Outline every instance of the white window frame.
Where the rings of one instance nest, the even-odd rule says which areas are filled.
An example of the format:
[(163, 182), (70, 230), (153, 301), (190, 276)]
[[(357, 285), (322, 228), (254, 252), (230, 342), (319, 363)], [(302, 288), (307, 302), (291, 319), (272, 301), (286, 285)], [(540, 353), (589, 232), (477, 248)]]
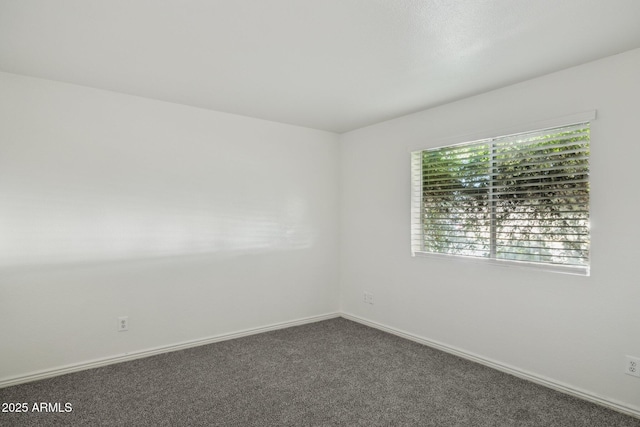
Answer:
[(415, 150), (410, 150), (412, 163), (411, 170), (411, 236), (412, 256), (417, 257), (424, 257), (442, 260), (457, 260), (461, 261), (531, 269), (588, 276), (590, 272), (590, 259), (586, 266), (555, 264), (490, 258), (428, 252), (422, 251), (420, 245), (415, 242), (417, 238), (422, 238), (422, 176), (417, 180), (413, 164), (417, 155), (421, 155), (423, 151), (436, 148), (476, 142), (483, 140), (501, 138), (514, 135), (589, 122), (592, 123), (596, 118), (596, 111), (594, 110), (520, 126), (516, 126), (496, 131), (488, 131), (472, 136), (463, 136), (439, 142), (428, 148), (423, 147)]

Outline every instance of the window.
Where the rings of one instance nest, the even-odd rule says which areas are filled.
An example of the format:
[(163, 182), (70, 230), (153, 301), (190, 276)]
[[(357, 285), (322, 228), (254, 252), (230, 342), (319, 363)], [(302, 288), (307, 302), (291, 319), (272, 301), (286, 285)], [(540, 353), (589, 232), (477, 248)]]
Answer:
[(590, 240), (589, 217), (589, 182), (590, 122), (578, 124), (413, 152), (412, 157), (412, 250), (414, 255), (434, 254), (480, 258), (503, 264), (523, 263), (544, 269), (588, 275)]

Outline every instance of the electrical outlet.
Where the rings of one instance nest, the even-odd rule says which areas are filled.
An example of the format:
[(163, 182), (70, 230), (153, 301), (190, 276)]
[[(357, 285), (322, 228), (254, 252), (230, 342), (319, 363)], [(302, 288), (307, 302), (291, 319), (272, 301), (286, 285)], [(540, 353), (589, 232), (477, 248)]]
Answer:
[(374, 298), (373, 293), (369, 292), (364, 292), (364, 302), (367, 304), (373, 305), (374, 303)]
[(128, 316), (121, 316), (123, 317), (118, 317), (118, 331), (121, 332), (128, 331), (129, 327), (129, 325)]
[(626, 356), (625, 371), (626, 374), (633, 376), (640, 377), (640, 358), (630, 356)]

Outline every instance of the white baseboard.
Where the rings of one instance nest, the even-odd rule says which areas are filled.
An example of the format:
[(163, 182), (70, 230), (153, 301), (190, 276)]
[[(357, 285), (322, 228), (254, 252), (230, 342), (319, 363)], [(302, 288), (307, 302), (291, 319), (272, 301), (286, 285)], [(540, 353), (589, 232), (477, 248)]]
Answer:
[(640, 419), (640, 408), (629, 406), (604, 397), (595, 395), (587, 391), (576, 388), (570, 385), (566, 384), (496, 361), (435, 341), (428, 339), (373, 321), (351, 314), (342, 312), (341, 317), (419, 343), (460, 357), (480, 364), (558, 391), (611, 409)]
[(34, 372), (28, 374), (4, 379), (0, 379), (0, 388), (7, 387), (89, 369), (161, 354), (214, 343), (266, 332), (330, 319), (339, 317), (341, 313), (335, 312), (321, 315), (308, 317), (269, 325), (261, 327), (247, 329), (230, 333), (222, 334), (201, 339), (193, 340), (165, 346), (161, 346), (149, 349), (83, 362), (45, 370)]

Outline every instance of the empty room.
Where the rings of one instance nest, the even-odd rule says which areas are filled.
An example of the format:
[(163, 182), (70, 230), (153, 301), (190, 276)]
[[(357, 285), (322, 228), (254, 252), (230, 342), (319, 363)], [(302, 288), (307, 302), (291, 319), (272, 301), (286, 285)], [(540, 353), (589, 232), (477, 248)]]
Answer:
[(0, 0), (0, 426), (640, 426), (640, 309), (638, 195), (640, 96), (640, 0), (166, 0)]

